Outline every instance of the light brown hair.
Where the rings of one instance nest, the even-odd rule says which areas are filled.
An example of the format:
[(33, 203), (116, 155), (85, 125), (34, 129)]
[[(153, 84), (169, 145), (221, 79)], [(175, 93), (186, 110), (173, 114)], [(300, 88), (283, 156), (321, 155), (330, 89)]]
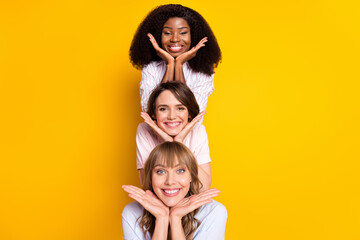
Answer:
[[(152, 187), (152, 174), (153, 170), (157, 164), (161, 163), (168, 167), (173, 167), (177, 164), (183, 165), (187, 168), (190, 173), (191, 177), (191, 181), (189, 191), (185, 197), (188, 197), (194, 194), (197, 194), (202, 185), (198, 177), (198, 168), (196, 160), (192, 153), (186, 146), (181, 143), (177, 142), (165, 142), (157, 146), (156, 146), (150, 154), (145, 164), (144, 170), (145, 174), (145, 179), (144, 181), (143, 190), (150, 190), (155, 194)], [(200, 224), (200, 221), (195, 218), (196, 213), (198, 212), (198, 208), (196, 210), (186, 215), (182, 219), (182, 224), (186, 238), (187, 240), (191, 239), (196, 230)], [(155, 217), (151, 213), (144, 209), (144, 213), (140, 222), (140, 226), (142, 227), (145, 238), (148, 231), (153, 234), (155, 227)], [(170, 239), (170, 234), (168, 234), (168, 239)]]

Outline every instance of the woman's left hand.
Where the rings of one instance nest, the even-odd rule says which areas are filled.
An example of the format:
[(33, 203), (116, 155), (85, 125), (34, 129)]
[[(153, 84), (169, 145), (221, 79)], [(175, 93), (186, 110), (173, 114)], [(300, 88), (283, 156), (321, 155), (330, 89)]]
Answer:
[(185, 126), (178, 135), (174, 137), (174, 141), (175, 141), (183, 143), (183, 142), (185, 138), (188, 134), (193, 128), (197, 122), (201, 120), (201, 119), (206, 113), (206, 111), (202, 111), (204, 112), (199, 113), (196, 117), (192, 119), (192, 121)]
[(172, 142), (174, 139), (158, 127), (155, 121), (145, 112), (141, 112), (140, 115), (144, 120), (144, 122), (150, 126), (157, 135), (161, 137), (164, 141), (167, 141)]
[(200, 48), (204, 47), (206, 42), (208, 41), (206, 36), (205, 38), (201, 39), (197, 45), (188, 51), (184, 53), (177, 57), (176, 56), (175, 63), (177, 64), (181, 64), (181, 65), (195, 57), (197, 52)]
[(214, 188), (205, 191), (198, 194), (193, 195), (189, 197), (182, 199), (178, 204), (171, 208), (170, 213), (170, 219), (173, 218), (181, 219), (182, 217), (200, 207), (208, 203), (212, 202), (212, 198), (217, 196), (221, 192), (220, 191)]

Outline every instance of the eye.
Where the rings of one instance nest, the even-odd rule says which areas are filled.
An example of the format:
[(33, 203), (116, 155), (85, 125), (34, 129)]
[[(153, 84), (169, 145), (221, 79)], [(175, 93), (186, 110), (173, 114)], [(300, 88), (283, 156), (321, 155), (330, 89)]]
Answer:
[(167, 109), (165, 107), (161, 107), (160, 109), (159, 107), (159, 111), (165, 111)]
[(184, 35), (188, 33), (189, 32), (185, 31), (187, 32), (182, 32), (179, 34)]
[(162, 175), (166, 173), (165, 172), (163, 169), (160, 169), (156, 170), (156, 172), (158, 175)]
[(169, 32), (163, 32), (164, 35), (171, 35), (171, 33)]
[(186, 110), (186, 107), (185, 107), (181, 106), (183, 107), (178, 107), (179, 112), (180, 111), (182, 111)]
[(178, 169), (177, 172), (178, 173), (180, 174), (185, 172), (185, 169), (181, 168), (182, 169)]

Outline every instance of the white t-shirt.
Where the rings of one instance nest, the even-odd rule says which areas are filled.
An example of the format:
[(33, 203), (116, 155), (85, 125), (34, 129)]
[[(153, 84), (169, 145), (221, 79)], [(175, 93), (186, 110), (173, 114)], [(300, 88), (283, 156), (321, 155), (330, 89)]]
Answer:
[[(146, 161), (152, 150), (159, 144), (163, 142), (161, 138), (157, 135), (154, 132), (146, 123), (140, 123), (138, 126), (136, 136), (136, 152), (137, 154), (136, 159), (137, 165), (137, 169), (143, 169)], [(211, 162), (209, 150), (208, 139), (206, 131), (204, 125), (196, 124), (192, 130), (185, 138), (183, 144), (189, 148), (194, 155), (199, 165)]]
[[(200, 109), (200, 113), (206, 109), (208, 98), (214, 90), (214, 74), (210, 75), (211, 76), (199, 72), (195, 72), (190, 68), (187, 62), (183, 66), (183, 71), (186, 83), (193, 93), (196, 99)], [(142, 111), (146, 112), (147, 108), (148, 100), (151, 93), (157, 86), (161, 81), (166, 71), (166, 65), (165, 61), (153, 61), (143, 67), (141, 74), (140, 90), (140, 94)]]
[[(195, 232), (193, 239), (198, 240), (223, 240), (224, 238), (227, 218), (227, 211), (225, 206), (218, 202), (214, 201), (200, 207), (199, 211), (194, 217), (202, 222), (199, 227)], [(122, 213), (122, 218), (123, 238), (126, 240), (145, 240), (145, 238), (141, 228), (139, 224), (144, 208), (136, 201), (126, 205)], [(147, 239), (151, 239), (150, 233), (147, 233)]]

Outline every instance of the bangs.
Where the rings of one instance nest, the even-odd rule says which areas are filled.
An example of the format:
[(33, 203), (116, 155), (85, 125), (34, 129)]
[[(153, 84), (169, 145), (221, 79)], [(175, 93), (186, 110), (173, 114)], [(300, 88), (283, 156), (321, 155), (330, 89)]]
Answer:
[(161, 157), (157, 158), (155, 162), (154, 161), (154, 166), (161, 165), (162, 165), (169, 168), (173, 168), (178, 165), (181, 166), (188, 168), (188, 167), (183, 158), (179, 157), (179, 155), (174, 152), (173, 153), (169, 152), (164, 152)]

